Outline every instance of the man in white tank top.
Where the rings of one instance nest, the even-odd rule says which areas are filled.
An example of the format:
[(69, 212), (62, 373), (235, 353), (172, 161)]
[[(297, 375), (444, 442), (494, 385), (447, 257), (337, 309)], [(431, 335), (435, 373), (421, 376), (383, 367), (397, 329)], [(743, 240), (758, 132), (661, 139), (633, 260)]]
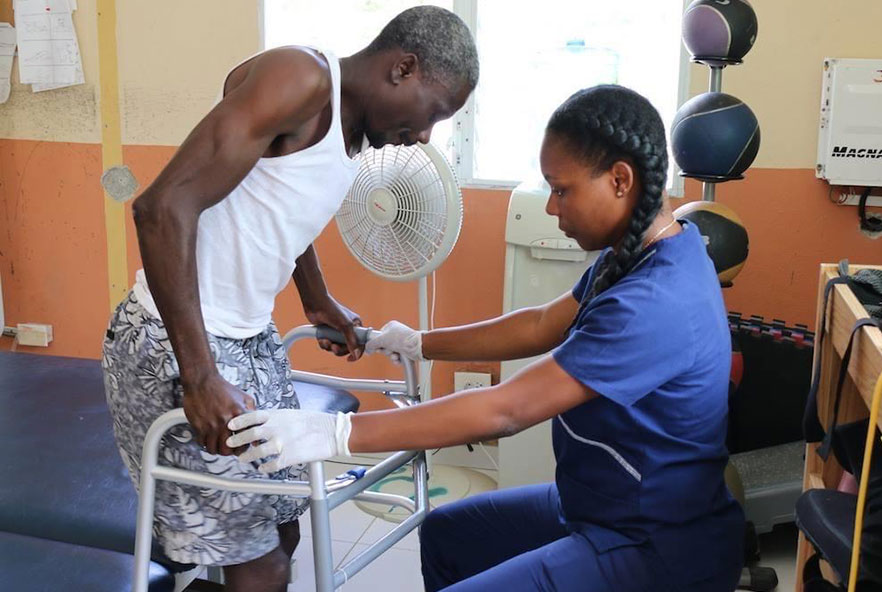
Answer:
[[(398, 14), (366, 49), (339, 61), (328, 52), (293, 46), (269, 50), (240, 64), (225, 78), (221, 100), (192, 131), (167, 166), (135, 202), (133, 208), (143, 265), (132, 291), (112, 317), (104, 344), (105, 385), (120, 451), (137, 485), (141, 446), (148, 426), (163, 412), (182, 405), (191, 426), (176, 432), (161, 452), (166, 462), (219, 475), (258, 475), (254, 465), (239, 462), (226, 445), (228, 420), (251, 409), (298, 408), (285, 352), (271, 319), (274, 298), (293, 276), (308, 320), (337, 328), (347, 336), (347, 347), (322, 343), (324, 348), (355, 361), (360, 356), (353, 330), (360, 318), (328, 294), (312, 243), (339, 207), (357, 170), (356, 156), (366, 142), (375, 147), (429, 141), (433, 125), (461, 108), (478, 81), (476, 45), (464, 23), (449, 11), (424, 5)], [(209, 491), (163, 482), (157, 485), (156, 532), (167, 557), (176, 562), (224, 566), (226, 590), (284, 591), (291, 555), (299, 539), (297, 520), (303, 504), (264, 496)], [(275, 478), (300, 477), (303, 466), (273, 474)]]

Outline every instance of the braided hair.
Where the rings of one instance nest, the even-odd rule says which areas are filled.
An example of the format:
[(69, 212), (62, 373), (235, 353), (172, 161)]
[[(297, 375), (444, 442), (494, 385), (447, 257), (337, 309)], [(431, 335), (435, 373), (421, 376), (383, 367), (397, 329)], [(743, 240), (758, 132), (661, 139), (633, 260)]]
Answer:
[(668, 164), (664, 125), (656, 109), (641, 95), (629, 89), (615, 85), (602, 85), (578, 91), (567, 99), (551, 116), (546, 131), (561, 140), (598, 174), (608, 171), (615, 162), (623, 160), (632, 164), (636, 170), (642, 192), (635, 205), (624, 236), (617, 247), (598, 263), (593, 284), (587, 296), (586, 301), (608, 289), (631, 270), (641, 253), (645, 234), (662, 207)]

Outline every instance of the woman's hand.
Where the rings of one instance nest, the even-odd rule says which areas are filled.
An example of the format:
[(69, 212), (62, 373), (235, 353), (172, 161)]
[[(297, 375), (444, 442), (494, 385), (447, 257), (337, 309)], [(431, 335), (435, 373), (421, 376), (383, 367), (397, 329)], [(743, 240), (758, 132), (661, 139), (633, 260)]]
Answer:
[(396, 321), (391, 321), (382, 327), (379, 333), (368, 342), (364, 351), (369, 354), (376, 353), (382, 353), (389, 356), (395, 363), (399, 363), (402, 357), (418, 361), (425, 360), (422, 350), (422, 333)]
[(296, 409), (276, 409), (252, 412), (237, 416), (229, 421), (228, 428), (235, 433), (226, 440), (227, 446), (234, 449), (251, 443), (249, 448), (238, 456), (242, 462), (260, 462), (259, 470), (265, 473), (272, 473), (297, 464), (324, 460), (340, 455), (350, 455), (348, 444), (351, 428), (351, 413), (332, 414)]

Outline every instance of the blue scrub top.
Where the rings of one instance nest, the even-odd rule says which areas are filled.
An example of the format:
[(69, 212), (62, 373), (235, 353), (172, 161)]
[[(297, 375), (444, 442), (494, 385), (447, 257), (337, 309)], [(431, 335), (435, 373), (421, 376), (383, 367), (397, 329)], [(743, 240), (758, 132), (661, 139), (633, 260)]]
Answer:
[(742, 558), (725, 557), (739, 551), (743, 538), (744, 516), (725, 486), (724, 471), (728, 458), (726, 445), (731, 340), (719, 282), (697, 227), (686, 223), (682, 232), (650, 246), (630, 273), (588, 303), (584, 301), (593, 281), (595, 268), (589, 268), (572, 292), (582, 305), (567, 340), (552, 353), (555, 361), (568, 373), (599, 396), (553, 419), (553, 442), (557, 462), (556, 479), (565, 520), (574, 529), (583, 533), (600, 552), (649, 540), (675, 572), (709, 575)]

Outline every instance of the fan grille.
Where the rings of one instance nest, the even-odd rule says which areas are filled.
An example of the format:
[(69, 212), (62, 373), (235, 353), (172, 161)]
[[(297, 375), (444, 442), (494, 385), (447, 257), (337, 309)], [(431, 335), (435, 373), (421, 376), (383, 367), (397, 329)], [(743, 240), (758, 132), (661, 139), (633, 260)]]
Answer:
[(388, 146), (379, 149), (370, 148), (362, 153), (360, 166), (353, 184), (336, 217), (339, 230), (345, 243), (354, 256), (368, 269), (381, 276), (402, 281), (418, 278), (432, 271), (450, 252), (459, 232), (462, 210), (461, 198), (453, 172), (440, 153), (430, 145)]

